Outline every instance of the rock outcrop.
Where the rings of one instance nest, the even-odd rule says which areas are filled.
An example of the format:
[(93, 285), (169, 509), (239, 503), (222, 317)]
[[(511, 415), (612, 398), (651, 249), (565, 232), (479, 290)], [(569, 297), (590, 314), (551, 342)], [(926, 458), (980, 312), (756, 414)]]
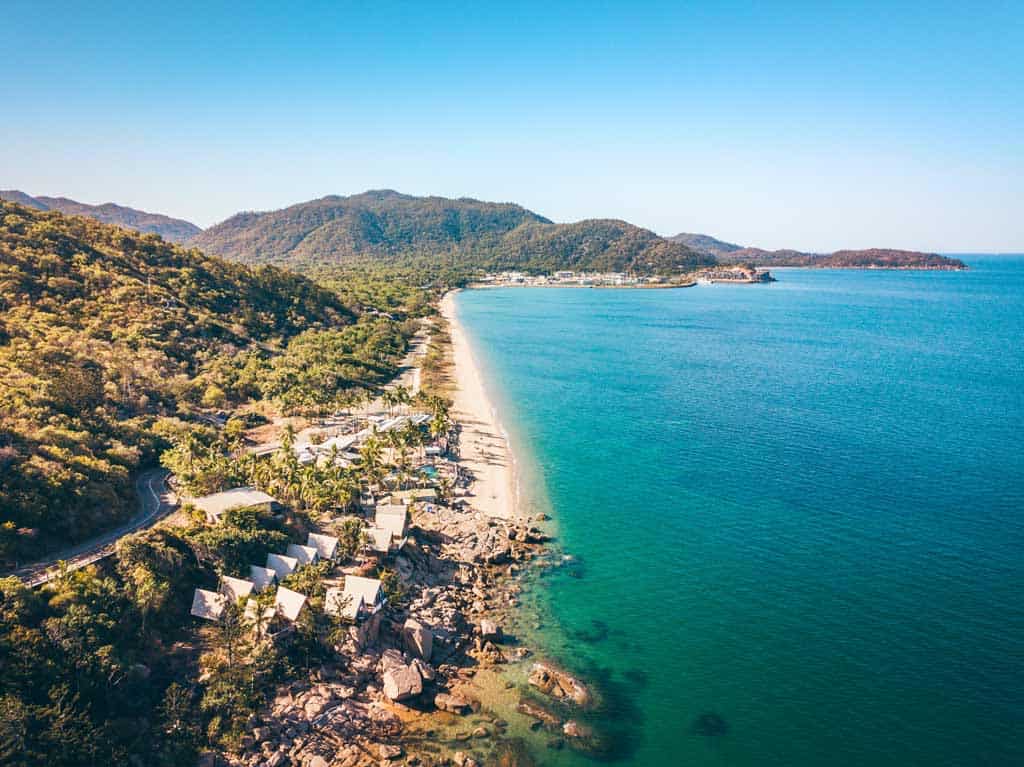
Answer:
[(571, 675), (546, 662), (537, 662), (533, 665), (528, 679), (529, 683), (544, 693), (560, 700), (568, 700), (581, 707), (589, 707), (593, 702), (593, 697), (588, 687), (582, 682)]
[(403, 639), (406, 650), (425, 661), (430, 661), (433, 649), (433, 634), (430, 628), (413, 618), (408, 618), (403, 627)]

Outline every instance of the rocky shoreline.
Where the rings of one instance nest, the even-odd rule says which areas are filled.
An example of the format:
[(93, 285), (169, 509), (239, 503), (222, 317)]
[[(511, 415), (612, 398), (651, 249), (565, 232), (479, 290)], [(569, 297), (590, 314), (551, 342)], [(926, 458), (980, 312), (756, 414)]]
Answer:
[[(314, 669), (307, 677), (280, 687), (274, 700), (250, 722), (252, 732), (243, 739), (238, 753), (226, 755), (228, 764), (250, 767), (363, 767), (369, 765), (526, 765), (534, 763), (507, 723), (488, 709), (486, 695), (473, 681), (478, 673), (529, 659), (532, 651), (502, 629), (502, 620), (518, 605), (519, 575), (532, 564), (544, 562), (548, 535), (543, 529), (544, 517), (498, 520), (463, 503), (415, 509), (407, 543), (389, 558), (405, 591), (405, 598), (385, 611), (377, 641), (363, 646), (354, 630), (339, 650), (337, 662)], [(521, 694), (517, 709), (558, 748), (568, 745), (586, 753), (601, 749), (600, 738), (572, 713), (593, 710), (596, 697), (587, 685), (551, 662), (534, 662), (528, 679), (532, 694)], [(505, 689), (514, 693), (514, 683), (505, 681)]]

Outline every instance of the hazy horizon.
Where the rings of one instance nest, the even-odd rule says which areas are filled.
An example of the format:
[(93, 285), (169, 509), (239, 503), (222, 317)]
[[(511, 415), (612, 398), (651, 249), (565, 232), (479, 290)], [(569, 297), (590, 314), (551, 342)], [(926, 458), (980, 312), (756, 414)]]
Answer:
[(743, 3), (522, 4), (512, 7), (393, 3), (370, 8), (348, 3), (306, 5), (299, 9), (253, 4), (240, 11), (185, 4), (162, 10), (115, 3), (97, 9), (58, 4), (41, 25), (36, 5), (16, 1), (7, 7), (0, 42), (15, 63), (0, 79), (6, 138), (0, 145), (0, 187), (96, 204), (108, 201), (191, 221), (205, 228), (243, 210), (273, 210), (322, 196), (388, 188), (411, 194), (514, 202), (556, 221), (617, 217), (664, 235), (695, 231), (744, 245), (817, 251), (880, 246), (942, 252), (1024, 252), (1024, 227), (1018, 211), (1024, 195), (1024, 12), (1018, 4), (991, 3), (980, 9), (933, 3), (867, 4), (841, 9), (789, 1), (762, 8)]

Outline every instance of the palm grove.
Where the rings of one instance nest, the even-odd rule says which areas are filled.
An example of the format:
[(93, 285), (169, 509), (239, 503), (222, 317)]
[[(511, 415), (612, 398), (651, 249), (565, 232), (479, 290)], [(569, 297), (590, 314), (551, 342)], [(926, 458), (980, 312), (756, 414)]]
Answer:
[[(253, 270), (94, 221), (0, 202), (0, 564), (6, 569), (87, 537), (129, 516), (136, 506), (131, 477), (141, 468), (163, 462), (190, 492), (208, 492), (236, 484), (255, 484), (287, 502), (290, 512), (278, 518), (253, 510), (233, 510), (214, 528), (196, 518), (120, 539), (116, 557), (84, 570), (62, 572), (45, 587), (31, 590), (12, 577), (0, 581), (0, 764), (103, 765), (126, 759), (143, 764), (181, 764), (207, 746), (232, 747), (265, 694), (280, 680), (319, 661), (341, 626), (322, 612), (322, 568), (308, 567), (292, 577), (312, 602), (288, 647), (253, 646), (232, 610), (217, 626), (198, 633), (188, 618), (189, 594), (219, 574), (235, 574), (257, 554), (301, 537), (324, 511), (344, 514), (362, 486), (392, 474), (401, 482), (421, 444), (413, 430), (372, 437), (363, 448), (359, 469), (298, 464), (286, 431), (281, 451), (261, 462), (247, 456), (241, 434), (268, 413), (315, 415), (359, 405), (392, 378), (421, 317), (432, 305), (425, 291), (379, 277), (350, 277), (330, 288), (268, 265)], [(343, 519), (334, 530), (346, 555), (354, 555), (363, 541), (360, 524)], [(447, 429), (447, 402), (429, 394), (417, 403), (432, 414), (431, 431)], [(239, 414), (214, 427), (207, 414), (220, 409)], [(390, 408), (409, 404), (407, 395), (388, 393)]]

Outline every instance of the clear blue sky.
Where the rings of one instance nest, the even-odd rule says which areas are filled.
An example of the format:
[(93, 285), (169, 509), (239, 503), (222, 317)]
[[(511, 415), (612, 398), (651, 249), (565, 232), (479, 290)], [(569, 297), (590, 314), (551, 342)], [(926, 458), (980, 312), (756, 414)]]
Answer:
[(281, 2), (208, 7), (206, 3), (8, 3), (0, 14), (0, 187), (98, 202), (109, 200), (210, 224), (242, 209), (270, 209), (332, 193), (349, 194), (372, 188), (518, 202), (557, 221), (606, 216), (626, 219), (664, 234), (698, 230), (745, 244), (825, 250), (880, 245), (937, 250), (1024, 250), (1024, 2), (911, 2), (563, 2), (524, 3), (334, 2), (293, 9)]

